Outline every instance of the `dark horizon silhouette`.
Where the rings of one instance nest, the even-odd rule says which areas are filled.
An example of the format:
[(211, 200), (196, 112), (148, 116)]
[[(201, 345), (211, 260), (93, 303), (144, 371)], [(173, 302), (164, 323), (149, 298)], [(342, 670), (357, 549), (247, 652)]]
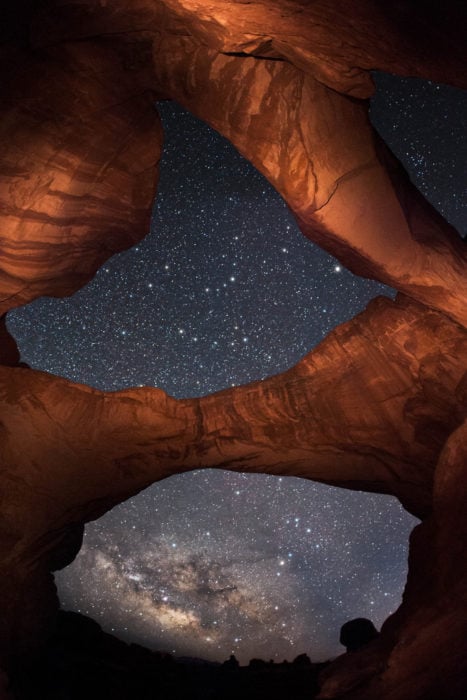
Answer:
[(223, 663), (188, 657), (178, 658), (167, 652), (154, 651), (134, 643), (128, 644), (117, 637), (103, 631), (99, 624), (92, 619), (79, 613), (61, 610), (57, 617), (55, 631), (44, 648), (18, 659), (11, 675), (11, 689), (16, 700), (77, 700), (107, 697), (117, 700), (176, 700), (180, 699), (201, 700), (218, 697), (227, 700), (233, 700), (240, 696), (247, 700), (290, 698), (297, 700), (314, 698), (319, 688), (318, 679), (320, 673), (329, 662), (313, 663), (305, 652), (297, 655), (294, 660), (277, 662), (252, 657), (247, 665), (241, 665), (232, 653)]

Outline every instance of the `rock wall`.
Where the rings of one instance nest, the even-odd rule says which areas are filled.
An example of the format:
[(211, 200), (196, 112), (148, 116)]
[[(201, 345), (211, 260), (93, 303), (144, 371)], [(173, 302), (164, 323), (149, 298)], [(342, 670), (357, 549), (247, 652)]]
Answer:
[(402, 607), (384, 623), (380, 640), (359, 652), (342, 656), (323, 673), (319, 700), (343, 696), (348, 700), (371, 700), (382, 695), (393, 700), (407, 700), (412, 697), (427, 700), (461, 700), (467, 687), (466, 658), (466, 635), (467, 583), (465, 573), (465, 561), (467, 534), (465, 507), (467, 492), (465, 473), (467, 462), (467, 424), (465, 421), (449, 438), (440, 456), (436, 471), (433, 500), (433, 514), (413, 530), (410, 541), (409, 572)]
[[(154, 99), (140, 74), (145, 44), (120, 41), (117, 49), (112, 40), (104, 39), (90, 42), (65, 44), (42, 50), (28, 51), (18, 47), (5, 52), (6, 69), (0, 90), (0, 110), (3, 116), (0, 122), (0, 248), (0, 314), (42, 295), (62, 296), (71, 294), (91, 279), (101, 264), (113, 254), (131, 246), (147, 234), (156, 185), (163, 132), (153, 104)], [(136, 52), (138, 57), (132, 65), (130, 56)]]

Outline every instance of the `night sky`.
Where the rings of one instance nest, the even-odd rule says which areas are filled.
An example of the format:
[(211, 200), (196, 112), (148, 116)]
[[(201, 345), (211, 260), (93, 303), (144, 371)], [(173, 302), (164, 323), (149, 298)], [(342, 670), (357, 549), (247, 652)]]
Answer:
[[(388, 287), (353, 276), (339, 263), (304, 238), (277, 192), (221, 137), (172, 102), (159, 103), (166, 135), (160, 185), (150, 235), (132, 250), (113, 257), (85, 288), (67, 300), (43, 299), (10, 314), (8, 324), (22, 351), (22, 359), (33, 366), (106, 391), (139, 385), (156, 385), (176, 398), (197, 396), (275, 374), (290, 367), (337, 325), (353, 316), (378, 294), (394, 294)], [(343, 652), (338, 642), (340, 625), (356, 616), (370, 617), (378, 627), (399, 604), (406, 575), (407, 537), (416, 522), (393, 498), (338, 489), (296, 479), (208, 470), (179, 475), (156, 484), (87, 527), (84, 545), (74, 564), (56, 576), (63, 606), (91, 615), (105, 628), (126, 639), (183, 655), (222, 660), (234, 652), (243, 664), (252, 656), (282, 660), (306, 652), (316, 661)], [(425, 82), (378, 75), (378, 92), (371, 109), (373, 122), (426, 196), (465, 235), (465, 164), (467, 157), (463, 129), (467, 119), (467, 96), (457, 90)]]

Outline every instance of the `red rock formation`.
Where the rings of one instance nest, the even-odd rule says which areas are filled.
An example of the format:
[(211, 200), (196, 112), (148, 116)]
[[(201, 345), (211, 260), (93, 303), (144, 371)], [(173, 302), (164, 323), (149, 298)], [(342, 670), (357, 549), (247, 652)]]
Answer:
[(372, 93), (372, 83), (367, 72), (376, 68), (399, 75), (416, 76), (467, 88), (465, 69), (465, 41), (466, 19), (464, 9), (456, 0), (448, 0), (440, 6), (408, 0), (396, 3), (382, 3), (377, 0), (273, 0), (160, 0), (152, 3), (147, 0), (113, 0), (112, 4), (90, 0), (43, 0), (33, 22), (33, 36), (36, 44), (94, 37), (110, 27), (116, 32), (132, 32), (153, 31), (159, 35), (171, 33), (194, 37), (198, 44), (211, 47), (218, 53), (251, 55), (285, 60), (337, 91), (364, 99)]
[[(0, 122), (0, 250), (0, 313), (44, 294), (62, 296), (70, 294), (87, 282), (109, 256), (137, 242), (147, 233), (155, 190), (162, 135), (160, 124), (141, 72), (141, 61), (144, 57), (144, 43), (120, 42), (118, 52), (110, 39), (64, 45), (33, 53), (17, 50), (7, 56), (7, 73), (2, 79), (2, 114), (8, 114)], [(138, 54), (134, 64), (130, 62), (134, 53)]]
[(0, 317), (0, 365), (13, 366), (18, 366), (20, 359), (20, 354), (15, 340), (9, 332), (6, 326), (6, 315)]
[(154, 61), (159, 83), (182, 104), (223, 134), (266, 176), (288, 203), (305, 235), (336, 256), (355, 273), (382, 281), (435, 308), (441, 309), (466, 326), (467, 256), (465, 246), (457, 234), (413, 187), (399, 164), (384, 145), (369, 123), (367, 103), (339, 94), (288, 63), (220, 55), (213, 50), (198, 46), (190, 37), (168, 37), (155, 47)]
[[(422, 43), (409, 43), (399, 25), (403, 15), (423, 26), (410, 4), (386, 11), (370, 0), (307, 3), (290, 0), (243, 3), (178, 0), (117, 0), (111, 4), (88, 0), (48, 0), (40, 3), (28, 26), (34, 49), (5, 49), (9, 79), (2, 84), (4, 121), (0, 197), (3, 202), (0, 275), (0, 313), (42, 294), (68, 294), (86, 282), (107, 256), (129, 245), (146, 232), (160, 137), (148, 99), (149, 90), (177, 99), (224, 134), (263, 172), (288, 202), (305, 234), (333, 253), (356, 273), (377, 278), (466, 324), (466, 252), (456, 233), (418, 194), (369, 125), (366, 102), (354, 98), (367, 98), (373, 90), (367, 68), (377, 68), (463, 83), (462, 44), (456, 23), (445, 35), (441, 16), (436, 26), (428, 24), (424, 34), (438, 37), (435, 52)], [(450, 53), (437, 54), (449, 42)]]
[[(409, 578), (402, 608), (385, 624), (381, 638), (371, 649), (341, 659), (327, 671), (321, 697), (400, 700), (461, 698), (466, 590), (460, 535), (465, 535), (463, 478), (466, 464), (464, 422), (467, 402), (466, 333), (455, 321), (467, 326), (466, 249), (450, 226), (424, 201), (368, 122), (366, 98), (373, 92), (369, 68), (465, 85), (466, 46), (461, 5), (452, 0), (437, 10), (413, 0), (387, 4), (371, 0), (253, 0), (249, 3), (226, 0), (17, 0), (0, 29), (3, 72), (0, 90), (0, 314), (40, 295), (68, 295), (88, 281), (106, 258), (140, 239), (147, 231), (161, 142), (161, 129), (152, 103), (156, 95), (175, 98), (225, 135), (264, 173), (287, 201), (305, 234), (335, 254), (355, 272), (385, 281), (438, 312), (402, 297), (395, 302), (376, 300), (363, 315), (335, 330), (316, 350), (283, 375), (199, 400), (175, 401), (157, 389), (137, 389), (107, 394), (24, 368), (0, 368), (0, 591), (4, 613), (0, 621), (1, 659), (41, 639), (57, 606), (51, 570), (69, 563), (79, 549), (83, 524), (158, 479), (189, 468), (212, 467), (297, 475), (337, 485), (397, 495), (408, 509), (426, 519), (412, 536)], [(0, 362), (17, 365), (17, 350), (2, 321)]]
[(3, 652), (32, 643), (42, 633), (55, 609), (54, 591), (48, 570), (68, 564), (79, 548), (82, 522), (95, 518), (154, 481), (185, 470), (210, 467), (301, 476), (336, 485), (394, 494), (419, 516), (430, 512), (433, 469), (446, 438), (466, 417), (467, 333), (445, 316), (402, 298), (395, 302), (380, 297), (364, 313), (334, 331), (294, 368), (279, 376), (200, 399), (176, 401), (157, 389), (146, 388), (104, 393), (32, 370), (4, 368), (0, 370), (0, 397), (2, 488), (1, 520), (2, 568), (12, 573), (0, 580), (2, 601), (9, 601), (1, 632)]
[(362, 651), (341, 657), (323, 673), (320, 700), (342, 696), (349, 700), (372, 700), (376, 697), (404, 700), (415, 698), (426, 700), (459, 700), (464, 697), (467, 685), (466, 642), (467, 579), (465, 570), (467, 533), (465, 506), (467, 498), (467, 421), (450, 436), (440, 456), (436, 471), (433, 500), (434, 504), (433, 515), (415, 529), (410, 537), (409, 574), (402, 605), (396, 613), (387, 620), (382, 629), (382, 639)]

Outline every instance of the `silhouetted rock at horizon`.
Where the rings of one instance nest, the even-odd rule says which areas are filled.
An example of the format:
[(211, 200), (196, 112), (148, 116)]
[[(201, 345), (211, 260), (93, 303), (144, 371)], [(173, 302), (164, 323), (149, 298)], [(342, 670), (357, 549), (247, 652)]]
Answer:
[(327, 664), (312, 664), (305, 653), (296, 659), (308, 658), (308, 663), (288, 663), (278, 664), (256, 659), (248, 666), (241, 667), (233, 654), (224, 664), (186, 657), (177, 658), (166, 652), (153, 651), (137, 644), (129, 644), (104, 631), (96, 621), (79, 613), (60, 610), (54, 632), (43, 651), (23, 656), (17, 663), (11, 675), (13, 700), (90, 700), (108, 698), (115, 700), (236, 700), (240, 697), (246, 700), (311, 700), (318, 691), (318, 675)]
[(231, 654), (228, 660), (224, 661), (223, 666), (224, 669), (228, 670), (235, 671), (239, 669), (240, 665), (238, 661), (235, 656), (235, 655)]
[(299, 655), (292, 662), (295, 667), (307, 667), (311, 665), (312, 664), (311, 660), (307, 654), (303, 653)]
[(364, 618), (356, 618), (345, 623), (341, 628), (339, 641), (344, 646), (345, 646), (348, 652), (356, 651), (378, 637), (379, 633), (372, 622), (368, 619)]

